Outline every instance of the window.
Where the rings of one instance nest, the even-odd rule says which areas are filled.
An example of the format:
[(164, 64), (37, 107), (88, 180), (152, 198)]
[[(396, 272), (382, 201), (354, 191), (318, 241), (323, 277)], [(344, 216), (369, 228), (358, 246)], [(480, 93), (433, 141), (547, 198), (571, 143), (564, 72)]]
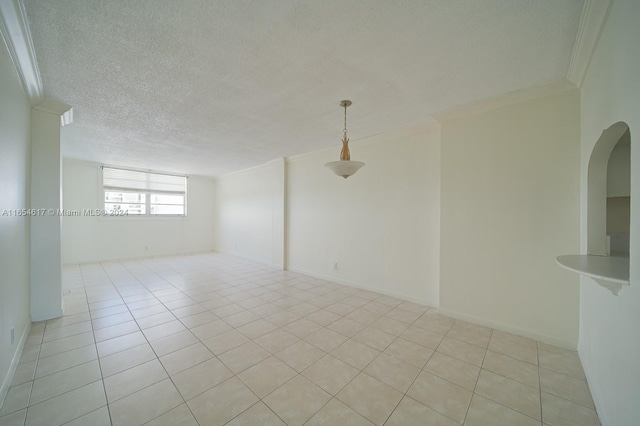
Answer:
[(146, 216), (153, 215), (186, 216), (186, 177), (173, 175), (145, 172), (107, 167), (103, 167), (104, 210), (116, 216), (120, 212), (124, 215), (133, 215)]

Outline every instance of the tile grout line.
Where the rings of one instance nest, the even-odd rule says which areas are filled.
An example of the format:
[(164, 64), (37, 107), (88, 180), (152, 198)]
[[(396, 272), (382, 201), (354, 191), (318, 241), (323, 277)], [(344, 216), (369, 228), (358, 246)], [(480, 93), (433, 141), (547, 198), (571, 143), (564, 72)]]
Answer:
[[(36, 380), (73, 368), (79, 365), (83, 365), (88, 363), (92, 361), (89, 361), (73, 366), (41, 377), (36, 379), (35, 376), (40, 360), (40, 352), (42, 344), (49, 342), (44, 342), (44, 336), (47, 330), (47, 326), (49, 325), (48, 320), (45, 323), (44, 329), (42, 334), (42, 338), (38, 352), (38, 357), (36, 363), (36, 368), (34, 371), (34, 378), (32, 382), (32, 385), (29, 396), (29, 404), (26, 409), (27, 409), (27, 413), (25, 413), (25, 418), (24, 420), (25, 424), (29, 410), (32, 406), (30, 402), (32, 397), (34, 385)], [(43, 400), (33, 406), (43, 403), (52, 399), (66, 394), (73, 391), (97, 382), (98, 380), (73, 389), (71, 389), (58, 395), (53, 396)], [(45, 357), (45, 359), (49, 357), (57, 355), (62, 354), (69, 351), (62, 351), (62, 352)], [(67, 423), (85, 415), (90, 413), (85, 413), (73, 419), (70, 419)], [(89, 344), (77, 348), (69, 349), (72, 350), (77, 349), (88, 346), (92, 346)], [(71, 336), (65, 336), (60, 338), (52, 340), (53, 341), (62, 339)], [(98, 409), (92, 411), (90, 412), (96, 411), (103, 407), (99, 407)], [(92, 329), (92, 335), (93, 333), (93, 327)], [(95, 343), (95, 337), (94, 339), (94, 345)], [(64, 318), (64, 316), (60, 318)], [(86, 292), (85, 297), (86, 299)], [(105, 399), (106, 402), (106, 396)]]
[(542, 387), (540, 371), (541, 370), (540, 361), (539, 346), (537, 341), (536, 344), (536, 354), (538, 378), (539, 395), (540, 405), (540, 423), (544, 425), (544, 413), (543, 406), (542, 391), (543, 393)]
[(467, 418), (475, 395), (476, 395), (476, 391), (478, 383), (480, 379), (480, 375), (482, 372), (486, 358), (486, 357), (490, 343), (494, 333), (494, 329), (491, 329), (491, 335), (489, 336), (489, 340), (487, 345), (487, 349), (485, 351), (481, 365), (478, 373), (478, 377), (476, 379), (472, 393), (471, 400), (469, 401), (469, 405), (465, 414), (465, 416), (462, 423), (463, 424), (465, 423)]
[[(108, 280), (112, 289), (119, 294), (123, 304), (126, 306), (126, 312), (133, 317), (132, 318), (139, 330), (142, 334), (146, 343), (152, 350), (155, 356), (154, 359), (159, 361), (160, 357), (152, 345), (151, 342), (140, 326), (139, 320), (144, 317), (137, 318), (132, 315), (132, 308), (128, 305), (131, 303), (141, 302), (145, 300), (153, 300), (163, 307), (166, 311), (170, 313), (174, 320), (179, 322), (190, 334), (196, 338), (199, 343), (203, 344), (203, 340), (193, 334), (192, 329), (188, 327), (184, 321), (186, 318), (206, 312), (210, 313), (223, 322), (231, 327), (231, 330), (234, 330), (246, 337), (248, 341), (256, 343), (254, 339), (244, 334), (239, 328), (259, 320), (265, 320), (265, 316), (258, 314), (258, 318), (243, 324), (236, 327), (226, 322), (225, 318), (238, 314), (236, 313), (220, 318), (215, 315), (209, 308), (205, 308), (200, 302), (192, 298), (193, 292), (184, 292), (185, 289), (189, 288), (187, 284), (182, 284), (181, 288), (166, 278), (166, 272), (163, 273), (156, 271), (156, 266), (161, 266), (155, 264), (138, 267), (136, 263), (132, 263), (133, 269), (130, 267), (131, 265), (126, 266), (119, 262), (118, 265), (127, 270), (128, 273), (135, 278), (135, 283), (120, 284), (116, 285), (111, 276), (112, 272), (107, 270), (104, 264), (100, 264), (100, 267)], [(320, 305), (312, 304), (311, 305), (318, 309), (313, 312), (318, 312), (327, 308), (337, 303), (341, 303), (340, 300), (326, 296), (336, 290), (336, 288), (328, 292), (311, 292), (306, 289), (298, 289), (297, 286), (300, 286), (306, 282), (310, 282), (313, 280), (308, 280), (300, 282), (295, 281), (299, 278), (276, 279), (272, 282), (267, 281), (265, 271), (270, 271), (266, 269), (258, 271), (257, 269), (241, 266), (240, 271), (236, 274), (230, 273), (231, 270), (238, 270), (232, 266), (224, 266), (222, 269), (226, 281), (220, 281), (226, 285), (226, 287), (221, 289), (226, 296), (233, 296), (244, 293), (251, 294), (252, 298), (258, 297), (266, 303), (256, 306), (262, 306), (267, 304), (271, 304), (275, 307), (279, 308), (279, 312), (291, 312), (300, 318), (293, 321), (289, 321), (281, 326), (274, 324), (276, 328), (270, 332), (257, 337), (261, 337), (274, 331), (281, 330), (287, 332), (286, 327), (294, 322), (307, 318), (311, 314), (307, 313), (300, 314), (289, 309), (315, 299), (319, 299), (323, 301)], [(345, 384), (336, 393), (336, 395), (351, 383), (357, 377), (362, 373), (368, 374), (364, 370), (379, 358), (382, 353), (384, 353), (389, 356), (399, 359), (394, 355), (385, 352), (389, 347), (399, 340), (399, 338), (403, 336), (404, 331), (399, 333), (395, 332), (391, 334), (394, 336), (394, 339), (381, 350), (376, 347), (372, 346), (368, 343), (361, 342), (355, 339), (355, 337), (368, 328), (385, 333), (385, 331), (379, 328), (371, 326), (381, 318), (387, 318), (392, 320), (399, 321), (405, 325), (405, 331), (414, 324), (428, 312), (433, 310), (433, 308), (428, 308), (413, 320), (409, 322), (405, 322), (404, 320), (397, 320), (398, 316), (389, 316), (389, 313), (398, 310), (402, 310), (399, 303), (388, 307), (390, 308), (384, 315), (373, 321), (363, 321), (355, 320), (349, 316), (354, 312), (377, 300), (383, 296), (379, 296), (374, 299), (370, 299), (363, 297), (367, 302), (363, 304), (354, 304), (348, 303), (352, 311), (348, 312), (341, 310), (342, 314), (328, 310), (330, 312), (337, 316), (337, 318), (326, 325), (316, 323), (321, 327), (317, 330), (329, 330), (336, 332), (335, 330), (329, 328), (328, 326), (335, 322), (345, 318), (358, 322), (364, 327), (353, 335), (345, 335), (341, 333), (337, 333), (346, 338), (346, 341), (342, 343), (328, 352), (325, 350), (305, 340), (312, 333), (308, 333), (303, 337), (299, 337), (298, 334), (293, 335), (297, 338), (297, 342), (301, 341), (310, 345), (324, 353), (320, 359), (324, 358), (327, 354), (331, 355), (331, 352), (342, 345), (350, 341), (360, 343), (379, 352), (378, 354), (362, 368), (358, 368), (357, 374)], [(483, 359), (479, 367), (479, 373), (486, 369), (484, 367), (488, 355), (489, 347), (482, 347), (474, 343), (469, 343), (466, 339), (460, 340), (456, 337), (453, 337), (450, 333), (459, 321), (454, 320), (448, 328), (446, 333), (441, 338), (435, 349), (430, 348), (422, 345), (422, 343), (417, 343), (410, 340), (408, 341), (410, 342), (426, 348), (432, 351), (428, 358), (426, 359), (421, 368), (418, 369), (418, 373), (411, 383), (403, 393), (402, 391), (402, 396), (392, 409), (386, 419), (383, 423), (386, 423), (396, 410), (404, 397), (412, 399), (408, 394), (409, 391), (414, 384), (421, 373), (427, 371), (425, 368), (436, 352), (442, 353), (438, 351), (446, 337), (459, 342), (482, 348), (484, 350)], [(220, 265), (217, 262), (214, 266), (208, 265), (207, 269), (204, 266), (204, 262), (198, 262), (191, 265), (190, 264), (188, 269), (184, 269), (181, 273), (177, 272), (177, 269), (173, 269), (176, 275), (180, 275), (193, 280), (195, 277), (195, 282), (201, 283), (207, 281), (205, 277), (207, 273), (205, 270), (209, 270)], [(40, 360), (40, 353), (42, 344), (65, 338), (74, 336), (80, 333), (60, 337), (44, 343), (44, 337), (47, 331), (47, 326), (51, 330), (51, 324), (45, 323), (40, 340), (38, 352), (36, 359), (36, 366), (34, 369), (34, 376), (31, 381), (32, 385), (29, 395), (29, 404), (27, 407), (28, 410), (32, 396), (33, 390), (33, 386), (36, 380), (35, 376)], [(536, 354), (538, 382), (538, 392), (540, 400), (540, 420), (534, 419), (543, 423), (544, 419), (542, 416), (542, 393), (541, 378), (540, 355), (540, 351), (539, 342), (536, 342)], [(83, 281), (83, 287), (89, 315), (90, 319), (89, 318), (93, 339), (93, 344), (97, 353), (96, 329), (94, 328), (93, 321), (91, 318), (91, 309), (89, 309), (90, 292), (86, 292), (87, 288), (85, 282), (86, 276), (81, 269), (80, 271)], [(172, 311), (197, 305), (206, 310), (188, 315), (178, 318)], [(242, 308), (239, 313), (244, 313), (246, 312), (253, 313), (252, 310), (255, 306), (248, 307), (238, 304), (250, 298), (248, 297), (241, 299), (236, 298), (230, 299), (228, 304), (223, 306), (234, 304)], [(170, 290), (175, 290), (177, 295), (179, 293), (185, 297), (164, 301), (162, 300), (158, 294)], [(299, 376), (306, 378), (302, 373), (315, 364), (318, 360), (316, 360), (299, 373), (295, 368), (296, 374), (286, 382), (282, 384), (272, 391), (267, 396), (296, 378)], [(167, 304), (173, 301), (189, 298), (194, 304), (182, 306), (178, 303), (176, 307), (173, 309), (168, 308)], [(471, 399), (465, 413), (465, 417), (463, 423), (466, 421), (469, 414), (471, 403), (476, 392), (478, 384), (478, 379), (476, 379), (473, 389), (471, 392)], [(262, 289), (269, 289), (269, 292), (256, 295), (251, 293), (252, 288), (249, 284), (257, 285), (253, 289), (261, 288)], [(314, 297), (308, 298), (304, 298), (299, 299), (295, 296), (299, 294), (297, 291), (293, 291), (294, 288), (305, 292)], [(106, 398), (106, 389), (102, 372), (101, 358), (99, 355), (97, 358), (100, 369), (101, 380), (103, 381), (103, 390)], [(94, 294), (94, 296), (100, 294), (99, 287), (102, 287), (101, 280), (95, 278), (91, 281), (95, 281), (96, 285), (91, 287), (98, 288)], [(525, 386), (529, 386), (529, 385), (512, 378), (499, 373), (493, 373), (492, 373)], [(338, 398), (329, 393), (330, 399), (311, 416), (311, 419), (332, 400)], [(519, 362), (525, 362), (518, 358), (514, 358), (510, 354), (506, 354), (499, 351), (497, 354)], [(271, 302), (261, 297), (266, 294), (272, 294), (276, 293), (282, 297), (276, 298), (270, 298)], [(177, 387), (173, 381), (173, 377), (169, 374), (164, 365), (160, 362), (168, 379), (170, 379), (173, 386), (177, 389)], [(356, 290), (349, 292), (344, 292), (345, 297), (359, 297)], [(521, 414), (526, 415), (510, 407), (493, 400), (490, 397), (489, 400), (510, 410), (513, 410)], [(446, 378), (442, 377), (438, 374), (429, 372), (429, 373), (441, 378), (445, 381), (453, 385), (460, 386)], [(212, 359), (216, 359), (224, 365), (226, 365), (212, 350), (207, 348), (212, 354)], [(291, 306), (286, 302), (285, 298), (295, 299), (296, 304)], [(114, 339), (125, 336), (132, 333), (126, 333), (104, 340), (105, 342)], [(582, 404), (574, 402), (563, 397), (552, 394), (555, 397), (582, 406)], [(235, 418), (241, 415), (256, 405), (256, 402), (234, 417)], [(228, 380), (235, 377), (243, 383), (239, 376), (240, 372), (236, 373), (232, 371), (233, 374)], [(495, 329), (491, 329), (491, 334), (489, 337), (489, 343), (495, 335)], [(138, 293), (136, 289), (132, 286), (139, 286), (145, 290)], [(186, 403), (190, 413), (197, 422), (199, 422), (190, 408)], [(199, 290), (205, 286), (198, 284), (193, 288)], [(452, 355), (448, 355), (461, 362), (466, 363), (468, 361), (461, 360)], [(427, 328), (423, 328), (419, 326), (414, 326), (421, 329), (432, 332), (434, 332)], [(347, 406), (359, 415), (362, 416), (358, 411), (347, 405)], [(281, 418), (268, 406), (267, 406), (271, 412), (279, 418)], [(253, 390), (244, 384), (256, 397), (258, 397)], [(63, 327), (73, 326), (82, 322), (69, 324)], [(243, 370), (244, 371), (261, 362), (260, 360), (259, 362), (248, 367)], [(178, 333), (172, 333), (162, 338), (173, 336)], [(166, 412), (154, 417), (154, 419), (163, 416)], [(387, 385), (385, 381), (380, 381), (393, 389), (395, 389), (393, 386)], [(107, 407), (110, 417), (109, 403), (107, 400)], [(263, 398), (258, 398), (259, 402), (264, 403)], [(162, 295), (169, 296), (174, 293), (166, 293)], [(282, 300), (282, 304), (272, 303)], [(140, 309), (146, 308), (142, 302)], [(134, 368), (145, 363), (142, 363), (129, 368)], [(275, 355), (269, 351), (268, 352), (270, 357)], [(234, 349), (235, 347), (226, 350), (224, 353)], [(122, 296), (125, 294), (121, 290), (126, 290), (126, 296)], [(157, 281), (152, 278), (152, 274), (156, 277)], [(92, 303), (100, 303), (99, 299)], [(182, 261), (181, 265), (185, 265), (187, 263)], [(143, 297), (146, 293), (149, 297), (147, 298)], [(206, 362), (206, 360), (201, 363), (196, 364), (196, 366)], [(566, 377), (574, 378), (573, 376), (565, 375)], [(183, 403), (187, 402), (182, 396)], [(171, 352), (172, 353), (181, 349), (177, 349)], [(153, 419), (146, 420), (146, 422), (152, 421)], [(131, 285), (132, 289), (128, 289), (129, 285)], [(231, 290), (236, 290), (238, 291), (228, 292)], [(585, 408), (593, 410), (592, 408), (586, 407)], [(215, 290), (211, 292), (216, 292), (220, 290)], [(217, 386), (225, 382), (220, 382)], [(162, 286), (165, 285), (171, 289)], [(207, 293), (198, 293), (202, 295)], [(117, 326), (119, 323), (111, 326)], [(561, 371), (559, 374), (564, 375)], [(64, 330), (60, 332), (64, 334)], [(107, 297), (105, 300), (110, 300)], [(397, 313), (402, 316), (400, 312)], [(463, 320), (461, 324), (465, 323)], [(242, 275), (248, 273), (248, 275)], [(187, 309), (185, 312), (189, 312)], [(112, 315), (118, 315), (116, 313)], [(276, 359), (280, 359), (277, 356)], [(286, 362), (285, 365), (289, 365)], [(356, 302), (355, 298), (353, 301)], [(513, 343), (516, 344), (515, 340)], [(188, 367), (193, 368), (194, 366)], [(65, 371), (66, 369), (60, 370)], [(325, 392), (324, 389), (320, 388)], [(47, 375), (42, 377), (47, 377)], [(468, 389), (463, 387), (463, 389)], [(233, 419), (228, 420), (232, 421)]]
[[(92, 329), (93, 333), (96, 355), (100, 372), (105, 401), (106, 402), (107, 412), (109, 419), (110, 424), (113, 425), (113, 421), (111, 415), (111, 411), (109, 407), (109, 402), (106, 389), (106, 386), (104, 382), (104, 376), (102, 368), (102, 364), (98, 350), (95, 334), (95, 331), (93, 327), (93, 322), (91, 322)], [(81, 273), (83, 280), (83, 287), (87, 301), (87, 307), (89, 310), (89, 314), (91, 318), (91, 312), (89, 306), (89, 298), (86, 292), (86, 287), (84, 277)], [(101, 269), (104, 271), (104, 267), (100, 264)], [(113, 283), (109, 276), (109, 280)]]
[[(122, 299), (129, 313), (132, 317), (137, 326), (145, 340), (147, 345), (151, 348), (155, 356), (155, 360), (160, 364), (168, 378), (171, 382), (176, 391), (182, 400), (182, 403), (177, 406), (185, 404), (195, 419), (195, 416), (192, 412), (186, 401), (178, 389), (165, 367), (160, 360), (160, 358), (147, 337), (144, 333), (138, 322), (138, 318), (134, 316), (127, 302), (122, 295), (122, 294), (115, 284), (113, 284), (116, 290)], [(107, 398), (107, 404), (111, 423), (113, 423), (110, 406), (111, 404), (108, 400), (107, 396), (106, 387), (105, 388), (105, 398)], [(147, 423), (163, 415), (176, 408), (177, 407), (173, 407), (168, 410), (151, 419), (148, 420), (144, 423)], [(160, 381), (149, 385), (141, 389), (138, 389), (135, 393), (148, 388), (156, 384), (161, 382), (166, 379)], [(128, 368), (130, 369), (135, 368), (145, 363), (151, 361), (147, 361)], [(165, 309), (169, 309), (154, 295), (153, 295), (155, 299), (159, 301)], [(142, 285), (148, 292), (149, 290), (143, 283), (136, 279), (140, 285)], [(126, 395), (116, 401), (119, 401), (133, 394)], [(104, 270), (104, 267), (101, 263), (101, 265)], [(110, 276), (109, 279), (113, 282)], [(103, 378), (103, 384), (104, 382), (104, 376)], [(149, 293), (153, 294), (152, 292)], [(171, 310), (168, 311), (171, 312)]]

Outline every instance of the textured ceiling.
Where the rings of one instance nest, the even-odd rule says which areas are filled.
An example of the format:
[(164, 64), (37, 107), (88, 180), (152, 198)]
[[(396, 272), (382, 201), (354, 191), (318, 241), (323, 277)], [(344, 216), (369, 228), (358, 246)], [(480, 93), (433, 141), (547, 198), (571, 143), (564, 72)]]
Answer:
[(348, 112), (350, 139), (355, 140), (427, 121), (429, 116), (463, 104), (514, 91), (561, 81), (566, 77), (582, 11), (584, 0), (366, 0), (271, 0), (267, 1), (155, 0), (24, 0), (46, 97), (74, 106), (74, 123), (63, 129), (63, 156), (104, 163), (213, 176), (260, 164), (278, 157), (290, 156), (335, 145), (338, 157), (344, 112), (337, 104), (344, 98), (354, 101)]

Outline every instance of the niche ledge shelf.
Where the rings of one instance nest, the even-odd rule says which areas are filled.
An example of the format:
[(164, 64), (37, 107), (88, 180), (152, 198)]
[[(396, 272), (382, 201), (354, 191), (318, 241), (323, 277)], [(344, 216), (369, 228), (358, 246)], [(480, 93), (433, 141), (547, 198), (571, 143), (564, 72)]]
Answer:
[(611, 291), (614, 295), (618, 295), (625, 286), (630, 286), (629, 277), (629, 257), (624, 257), (589, 255), (563, 255), (556, 258), (559, 265), (569, 270), (594, 279), (597, 283)]

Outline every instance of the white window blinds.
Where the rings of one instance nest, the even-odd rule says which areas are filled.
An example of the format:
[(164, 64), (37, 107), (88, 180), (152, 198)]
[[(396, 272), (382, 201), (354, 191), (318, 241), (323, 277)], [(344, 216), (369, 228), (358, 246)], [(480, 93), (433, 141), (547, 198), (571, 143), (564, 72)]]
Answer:
[(186, 177), (171, 175), (113, 168), (107, 167), (103, 167), (103, 184), (105, 190), (115, 190), (139, 192), (165, 193), (174, 194), (185, 194), (186, 190)]
[(187, 180), (185, 176), (180, 176), (131, 170), (109, 167), (103, 167), (103, 186), (105, 211), (112, 215), (121, 216), (135, 215), (140, 216), (186, 216), (186, 202)]

